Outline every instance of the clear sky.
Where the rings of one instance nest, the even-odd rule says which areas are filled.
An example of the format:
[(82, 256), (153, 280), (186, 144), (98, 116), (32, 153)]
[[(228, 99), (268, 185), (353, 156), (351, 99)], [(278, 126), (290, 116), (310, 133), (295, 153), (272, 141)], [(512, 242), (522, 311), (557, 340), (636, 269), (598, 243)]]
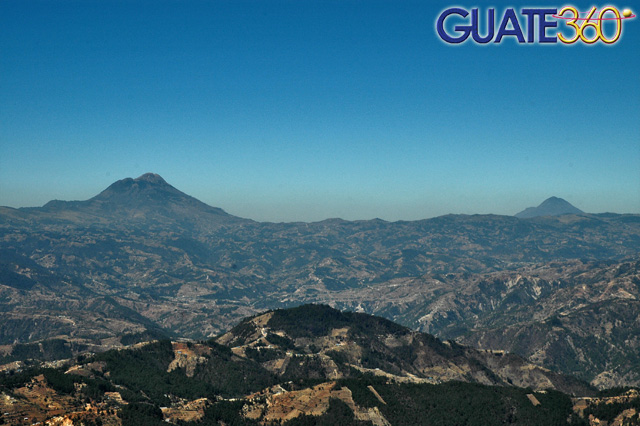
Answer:
[[(587, 212), (640, 213), (640, 18), (624, 20), (621, 40), (612, 45), (518, 44), (513, 36), (484, 47), (469, 41), (456, 47), (440, 41), (434, 25), (442, 10), (455, 5), (470, 9), (479, 2), (343, 0), (177, 1), (60, 1), (0, 0), (0, 206), (40, 206), (51, 199), (78, 200), (91, 198), (116, 180), (153, 171), (184, 192), (235, 215), (269, 221), (310, 221), (333, 217), (349, 219), (421, 219), (449, 213), (481, 213), (514, 214), (551, 196), (562, 197)], [(575, 5), (581, 11), (599, 3), (481, 2), (496, 7), (499, 22), (504, 7)], [(613, 5), (640, 13), (640, 1)]]

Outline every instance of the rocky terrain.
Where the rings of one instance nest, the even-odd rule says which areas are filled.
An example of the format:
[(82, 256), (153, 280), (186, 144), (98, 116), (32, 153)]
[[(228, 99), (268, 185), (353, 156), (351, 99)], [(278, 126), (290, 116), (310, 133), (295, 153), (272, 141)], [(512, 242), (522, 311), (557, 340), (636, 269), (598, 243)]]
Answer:
[(640, 250), (640, 215), (576, 214), (524, 218), (490, 215), (451, 215), (414, 222), (357, 221), (329, 220), (313, 223), (260, 223), (232, 216), (182, 193), (156, 175), (148, 174), (118, 181), (92, 199), (84, 201), (53, 201), (40, 208), (16, 209), (0, 207), (0, 355), (3, 363), (32, 358), (47, 359), (63, 358), (86, 350), (97, 351), (162, 337), (208, 339), (230, 329), (242, 318), (269, 309), (315, 303), (380, 315), (416, 329), (483, 348), (512, 351), (551, 369), (578, 375), (602, 387), (639, 384), (637, 325), (638, 317), (638, 254)]
[(617, 389), (598, 394), (586, 383), (536, 366), (517, 356), (495, 351), (479, 351), (408, 329), (383, 318), (358, 313), (338, 311), (324, 305), (306, 305), (295, 308), (274, 310), (247, 318), (218, 338), (199, 342), (171, 342), (167, 340), (142, 343), (97, 354), (86, 353), (73, 359), (30, 367), (18, 366), (11, 372), (0, 373), (0, 424), (42, 424), (50, 426), (93, 425), (157, 425), (169, 423), (188, 425), (302, 425), (306, 424), (335, 425), (499, 425), (545, 426), (549, 424), (583, 426), (613, 421), (620, 425), (637, 425), (640, 400), (637, 390)]
[(324, 305), (305, 305), (295, 308), (271, 311), (247, 318), (218, 338), (200, 342), (171, 342), (167, 340), (141, 343), (124, 348), (31, 367), (18, 365), (10, 372), (0, 373), (0, 423), (16, 425), (42, 424), (50, 426), (95, 425), (160, 425), (168, 423), (187, 425), (377, 425), (499, 425), (546, 426), (550, 424), (580, 426), (610, 424), (621, 425), (639, 425), (640, 397), (637, 390), (615, 389), (599, 394), (584, 382), (540, 368), (517, 356), (493, 351), (479, 351), (408, 329), (385, 319), (364, 314), (338, 311)]
[(317, 298), (344, 309), (360, 310), (395, 319), (414, 328), (480, 348), (509, 351), (524, 356), (532, 361), (566, 373), (576, 375), (600, 387), (639, 383), (640, 337), (637, 332), (640, 328), (640, 260), (616, 262), (583, 262), (577, 260), (536, 265), (515, 270), (472, 275), (454, 274), (394, 280), (372, 286), (364, 290), (352, 290)]
[(590, 389), (578, 381), (557, 374), (529, 363), (517, 356), (499, 351), (481, 351), (461, 346), (451, 341), (443, 342), (430, 335), (414, 331), (385, 319), (364, 314), (339, 311), (324, 305), (304, 305), (299, 307), (269, 312), (243, 321), (229, 332), (216, 339), (217, 343), (230, 347), (235, 355), (253, 359), (266, 369), (286, 380), (297, 376), (322, 379), (338, 379), (351, 376), (352, 370), (387, 377), (399, 382), (435, 384), (454, 380), (474, 382), (489, 385), (512, 385), (540, 390), (555, 389), (568, 393), (588, 394)]

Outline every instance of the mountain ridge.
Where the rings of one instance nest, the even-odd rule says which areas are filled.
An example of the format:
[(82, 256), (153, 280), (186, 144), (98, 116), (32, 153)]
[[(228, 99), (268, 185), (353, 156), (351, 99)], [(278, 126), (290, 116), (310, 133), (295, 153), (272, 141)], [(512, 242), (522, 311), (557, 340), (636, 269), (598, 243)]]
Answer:
[[(588, 394), (593, 391), (586, 383), (534, 366), (518, 356), (498, 351), (481, 351), (459, 345), (453, 341), (442, 341), (429, 334), (417, 332), (387, 319), (363, 313), (339, 311), (327, 305), (307, 304), (292, 308), (272, 310), (246, 319), (216, 340), (220, 344), (230, 347), (236, 355), (249, 357), (259, 362), (268, 370), (287, 379), (289, 371), (310, 370), (304, 374), (311, 378), (333, 379), (351, 376), (347, 366), (372, 374), (382, 372), (398, 381), (418, 383), (439, 383), (453, 380), (473, 382), (488, 385), (531, 387), (537, 390), (556, 389), (566, 393)], [(302, 361), (294, 354), (304, 354)]]
[[(626, 409), (639, 406), (638, 390), (613, 389), (598, 393), (584, 382), (531, 365), (521, 358), (501, 351), (480, 351), (413, 331), (380, 317), (359, 313), (337, 311), (329, 306), (308, 304), (293, 308), (271, 310), (244, 319), (225, 335), (206, 341), (185, 341), (155, 340), (97, 354), (87, 353), (65, 361), (42, 363), (15, 363), (7, 367), (9, 374), (0, 374), (1, 407), (5, 424), (24, 424), (23, 420), (54, 426), (68, 424), (102, 424), (115, 426), (135, 424), (159, 426), (168, 423), (186, 425), (210, 424), (245, 425), (327, 425), (382, 426), (410, 424), (414, 425), (473, 426), (500, 424), (513, 426), (586, 425), (588, 419), (635, 419), (636, 412)], [(53, 351), (65, 348), (48, 345), (45, 349)]]
[[(148, 172), (136, 178), (127, 177), (116, 181), (96, 195), (86, 200), (76, 200), (70, 201), (55, 199), (49, 201), (40, 207), (22, 207), (14, 208), (0, 205), (0, 209), (11, 209), (25, 211), (36, 211), (45, 209), (50, 211), (68, 208), (75, 209), (86, 206), (92, 203), (109, 203), (118, 202), (126, 204), (137, 197), (141, 197), (148, 201), (162, 201), (162, 197), (156, 200), (151, 195), (146, 189), (153, 188), (156, 196), (162, 193), (166, 196), (170, 195), (179, 200), (222, 216), (227, 216), (231, 218), (239, 218), (225, 212), (222, 208), (209, 205), (177, 189), (158, 174), (152, 172)], [(530, 207), (512, 216), (520, 218), (531, 218), (541, 216), (554, 216), (568, 214), (587, 214), (563, 199), (552, 195), (536, 207)], [(351, 221), (338, 218), (326, 218), (314, 223), (338, 221), (351, 222), (357, 222), (362, 220)], [(471, 216), (477, 215), (484, 216), (503, 216), (502, 214), (471, 214)], [(458, 216), (470, 216), (463, 214), (450, 214), (435, 217)], [(311, 223), (315, 222), (295, 221), (286, 223)], [(374, 221), (378, 220), (389, 223), (389, 221), (382, 219), (370, 219)], [(400, 220), (396, 222), (414, 222), (411, 220)], [(429, 218), (417, 220), (429, 220)]]

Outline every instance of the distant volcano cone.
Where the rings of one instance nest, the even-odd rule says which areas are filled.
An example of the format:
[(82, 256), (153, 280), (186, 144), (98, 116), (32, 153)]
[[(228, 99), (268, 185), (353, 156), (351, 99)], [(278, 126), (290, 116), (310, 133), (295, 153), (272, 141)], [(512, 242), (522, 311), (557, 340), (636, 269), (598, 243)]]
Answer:
[(556, 197), (550, 197), (537, 207), (530, 207), (515, 215), (518, 218), (530, 218), (542, 216), (556, 216), (570, 214), (583, 214), (584, 212), (563, 199)]
[[(137, 178), (127, 178), (116, 181), (96, 196), (86, 201), (52, 201), (43, 206), (44, 211), (64, 213), (66, 211), (73, 211), (75, 218), (93, 220), (92, 218), (118, 219), (142, 221), (152, 221), (158, 224), (183, 223), (199, 224), (205, 227), (209, 227), (216, 224), (237, 222), (244, 220), (228, 214), (221, 209), (210, 206), (182, 192), (165, 181), (159, 174), (147, 173)], [(90, 216), (78, 216), (77, 213), (84, 213)]]
[(188, 201), (192, 202), (193, 198), (176, 189), (165, 181), (161, 176), (151, 173), (147, 173), (135, 179), (127, 178), (117, 181), (89, 201), (99, 202), (118, 203), (127, 206), (142, 204), (166, 203), (173, 201)]

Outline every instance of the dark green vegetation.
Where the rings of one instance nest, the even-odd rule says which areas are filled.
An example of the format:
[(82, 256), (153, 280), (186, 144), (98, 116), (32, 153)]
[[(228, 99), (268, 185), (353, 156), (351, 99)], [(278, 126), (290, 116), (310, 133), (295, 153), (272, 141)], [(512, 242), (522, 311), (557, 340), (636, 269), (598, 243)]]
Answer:
[(284, 331), (290, 338), (309, 337), (314, 337), (328, 334), (329, 330), (350, 327), (352, 334), (376, 335), (382, 332), (389, 333), (406, 333), (406, 328), (383, 318), (351, 312), (343, 312), (324, 305), (313, 305), (309, 304), (289, 309), (277, 309), (267, 324), (271, 328)]
[(120, 418), (121, 416), (123, 426), (156, 426), (167, 425), (163, 420), (163, 416), (161, 410), (156, 406), (146, 403), (131, 403), (123, 407), (120, 412)]
[(240, 415), (242, 409), (245, 404), (243, 401), (224, 401), (215, 403), (205, 411), (205, 415), (201, 421), (197, 422), (198, 425), (222, 425), (222, 424), (230, 426), (258, 426), (259, 422), (252, 420), (246, 419)]
[(150, 401), (160, 405), (165, 405), (170, 402), (165, 395), (168, 393), (187, 398), (194, 398), (198, 395), (208, 394), (210, 390), (205, 383), (190, 380), (182, 371), (175, 370), (167, 373), (168, 366), (173, 359), (172, 343), (168, 341), (161, 341), (156, 343), (152, 343), (134, 351), (110, 351), (97, 355), (95, 361), (106, 361), (107, 368), (114, 383), (124, 386), (135, 394), (146, 395)]
[(329, 407), (325, 414), (321, 416), (300, 416), (284, 423), (286, 426), (323, 426), (346, 425), (360, 426), (371, 425), (371, 422), (359, 421), (356, 419), (353, 412), (347, 404), (338, 399), (330, 399)]
[(571, 424), (585, 424), (578, 419), (572, 416), (572, 406), (570, 398), (558, 392), (534, 393), (542, 405), (535, 407), (526, 396), (530, 391), (518, 388), (491, 387), (474, 384), (452, 382), (440, 385), (391, 385), (375, 387), (388, 405), (379, 408), (393, 425), (416, 425), (420, 424), (437, 426), (460, 425), (477, 426), (502, 425), (506, 424), (531, 426), (535, 425), (556, 426)]
[(50, 339), (38, 343), (18, 344), (13, 347), (11, 353), (0, 358), (0, 364), (8, 363), (17, 360), (36, 360), (47, 361), (71, 358), (74, 353), (85, 351), (87, 349), (86, 345), (72, 343), (62, 339)]
[[(460, 426), (499, 426), (503, 425), (536, 426), (587, 426), (587, 422), (573, 413), (571, 399), (564, 394), (552, 391), (542, 393), (524, 389), (509, 387), (493, 387), (474, 384), (455, 382), (438, 385), (396, 384), (372, 377), (364, 377), (360, 379), (351, 379), (339, 381), (338, 386), (347, 388), (352, 392), (354, 401), (359, 407), (376, 408), (391, 425)], [(343, 401), (331, 398), (329, 408), (325, 414), (319, 417), (311, 416), (300, 416), (283, 424), (290, 426), (323, 425), (349, 425), (360, 426), (373, 424), (368, 421), (357, 421), (353, 412)], [(244, 419), (240, 414), (243, 404), (236, 402), (220, 402), (209, 408), (205, 417), (199, 424), (206, 425), (217, 425), (219, 421), (234, 425), (254, 425), (258, 423)], [(373, 385), (387, 404), (382, 404), (366, 386)], [(526, 394), (532, 394), (540, 402), (540, 406), (534, 406)]]
[(198, 365), (193, 377), (186, 377), (184, 369), (179, 368), (167, 373), (168, 366), (174, 358), (171, 341), (158, 341), (144, 346), (134, 351), (110, 351), (96, 356), (94, 361), (105, 361), (112, 381), (125, 387), (137, 395), (145, 395), (149, 401), (159, 405), (167, 405), (171, 402), (166, 395), (170, 394), (187, 399), (194, 399), (219, 395), (226, 397), (236, 397), (260, 390), (276, 383), (275, 377), (252, 360), (236, 358), (228, 348), (212, 342), (208, 343), (212, 351), (205, 364)]
[(100, 400), (104, 398), (104, 393), (116, 390), (116, 388), (111, 381), (103, 377), (97, 377), (91, 378), (70, 374), (65, 374), (64, 370), (49, 368), (31, 368), (17, 373), (13, 373), (0, 374), (0, 390), (10, 393), (12, 389), (24, 386), (30, 382), (35, 377), (42, 374), (50, 387), (60, 394), (67, 395), (76, 394), (76, 384), (83, 384), (77, 394), (78, 397), (84, 400)]
[[(611, 423), (623, 410), (634, 409), (636, 413), (628, 424), (633, 425), (640, 425), (640, 398), (630, 400), (610, 401), (607, 403), (595, 404), (591, 403), (584, 411), (584, 416), (589, 418), (590, 414), (599, 419)], [(632, 388), (612, 388), (599, 393), (599, 396), (604, 397), (612, 397), (625, 394), (625, 393)], [(640, 391), (640, 389), (635, 389), (636, 391)]]

